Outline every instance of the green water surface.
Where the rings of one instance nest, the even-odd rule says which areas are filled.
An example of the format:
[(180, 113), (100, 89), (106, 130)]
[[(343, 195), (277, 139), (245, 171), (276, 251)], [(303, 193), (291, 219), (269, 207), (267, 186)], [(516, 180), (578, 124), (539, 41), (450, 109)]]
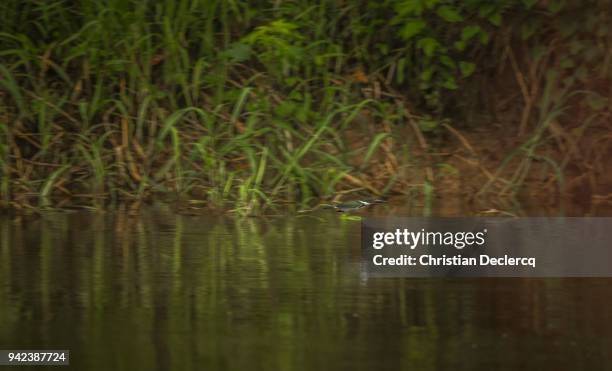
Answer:
[(490, 370), (611, 370), (612, 338), (612, 279), (385, 279), (368, 277), (360, 270), (360, 222), (340, 219), (335, 213), (323, 212), (306, 215), (262, 218), (234, 218), (215, 216), (186, 216), (152, 210), (133, 216), (122, 213), (51, 213), (36, 217), (0, 217), (0, 349), (70, 349), (72, 370)]

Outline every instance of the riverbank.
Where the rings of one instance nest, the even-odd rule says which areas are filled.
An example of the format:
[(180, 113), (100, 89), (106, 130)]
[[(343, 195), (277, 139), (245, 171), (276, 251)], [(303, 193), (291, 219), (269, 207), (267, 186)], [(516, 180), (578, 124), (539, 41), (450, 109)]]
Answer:
[(610, 114), (610, 37), (604, 4), (594, 1), (591, 7), (572, 2), (556, 8), (550, 4), (480, 3), (458, 6), (432, 2), (420, 11), (406, 3), (388, 4), (301, 1), (289, 4), (236, 5), (227, 1), (194, 1), (187, 3), (103, 4), (89, 0), (77, 5), (54, 1), (43, 6), (33, 1), (7, 1), (0, 28), (0, 169), (0, 208), (18, 210), (71, 207), (100, 209), (122, 203), (138, 206), (160, 200), (187, 206), (256, 215), (289, 203), (305, 209), (323, 201), (370, 196), (413, 199), (431, 211), (437, 196), (482, 203), (484, 209), (510, 210), (525, 199), (560, 206), (564, 199), (585, 205), (585, 210), (612, 202), (610, 167), (606, 160), (612, 153)]

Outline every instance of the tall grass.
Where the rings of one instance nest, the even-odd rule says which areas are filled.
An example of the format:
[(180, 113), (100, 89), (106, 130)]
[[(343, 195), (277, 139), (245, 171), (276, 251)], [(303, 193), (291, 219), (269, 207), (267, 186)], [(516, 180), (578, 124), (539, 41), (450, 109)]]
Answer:
[[(505, 12), (531, 2), (500, 1), (495, 7), (482, 0), (464, 6), (459, 2), (343, 2), (325, 0), (242, 2), (227, 0), (66, 1), (6, 0), (0, 4), (0, 198), (3, 205), (48, 207), (64, 196), (99, 207), (101, 199), (143, 201), (161, 195), (192, 204), (231, 208), (242, 213), (255, 213), (280, 202), (309, 203), (318, 198), (355, 190), (378, 194), (403, 190), (397, 174), (398, 162), (391, 148), (398, 137), (394, 130), (406, 121), (403, 97), (410, 97), (439, 113), (442, 89), (455, 90), (476, 68), (471, 57), (478, 54)], [(535, 146), (526, 146), (530, 158), (508, 184), (523, 184)], [(432, 199), (433, 175), (411, 177), (428, 180), (422, 188), (428, 206)], [(361, 117), (367, 117), (365, 126), (359, 124)]]
[[(210, 205), (233, 206), (242, 212), (254, 212), (279, 200), (306, 202), (333, 194), (342, 185), (344, 173), (368, 171), (366, 166), (357, 170), (342, 151), (346, 146), (338, 132), (361, 110), (376, 107), (357, 95), (354, 84), (342, 76), (349, 53), (331, 41), (328, 31), (338, 32), (339, 11), (331, 24), (321, 15), (336, 4), (329, 1), (301, 6), (285, 4), (269, 8), (230, 1), (191, 0), (171, 1), (85, 1), (75, 4), (61, 0), (44, 2), (8, 0), (1, 5), (4, 16), (0, 32), (0, 83), (2, 91), (0, 162), (3, 174), (0, 186), (3, 202), (15, 201), (16, 207), (30, 201), (27, 197), (18, 202), (11, 198), (11, 189), (38, 196), (38, 206), (51, 206), (55, 197), (82, 195), (93, 202), (102, 197), (114, 200), (122, 198), (144, 200), (162, 192), (180, 199), (200, 199)], [(384, 137), (379, 135), (364, 145), (366, 163), (371, 160)], [(303, 36), (304, 26), (311, 26), (313, 35)], [(301, 20), (300, 26), (285, 17)]]

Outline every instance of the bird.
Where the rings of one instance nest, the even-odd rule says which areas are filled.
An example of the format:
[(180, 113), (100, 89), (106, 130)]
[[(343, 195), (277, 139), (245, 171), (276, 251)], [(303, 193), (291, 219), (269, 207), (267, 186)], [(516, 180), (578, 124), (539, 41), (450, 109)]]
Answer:
[(361, 200), (357, 200), (349, 201), (333, 205), (331, 206), (338, 212), (349, 212), (353, 211), (369, 206), (380, 203), (384, 203), (385, 201), (377, 199), (370, 201)]

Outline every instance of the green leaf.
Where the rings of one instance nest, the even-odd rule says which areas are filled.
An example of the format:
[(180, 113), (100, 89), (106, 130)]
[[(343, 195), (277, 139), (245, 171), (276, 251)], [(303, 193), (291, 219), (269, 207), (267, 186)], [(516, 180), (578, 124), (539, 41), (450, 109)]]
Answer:
[(45, 182), (41, 191), (39, 195), (39, 205), (42, 207), (48, 207), (50, 203), (48, 198), (51, 193), (54, 184), (56, 179), (65, 171), (71, 167), (67, 164), (61, 167), (53, 172), (48, 178)]
[[(431, 9), (441, 1), (438, 0), (425, 0), (424, 2), (425, 6), (427, 9)], [(415, 1), (413, 2), (417, 2), (419, 1)]]
[(491, 1), (489, 2), (483, 2), (483, 4), (482, 5), (478, 7), (478, 13), (480, 17), (488, 17), (495, 12), (496, 8), (495, 2)]
[(486, 45), (488, 43), (489, 39), (489, 34), (487, 32), (483, 31), (481, 31), (480, 34), (480, 40), (481, 44)]
[(447, 89), (451, 90), (455, 90), (459, 87), (458, 86), (454, 77), (450, 76), (448, 76), (443, 83), (442, 86)]
[(295, 114), (295, 118), (299, 121), (297, 122), (305, 123), (308, 117), (308, 111), (303, 107), (299, 107), (301, 108), (297, 110)]
[(375, 152), (382, 140), (389, 136), (389, 134), (387, 133), (380, 133), (375, 136), (375, 137), (370, 144), (365, 156), (362, 162), (362, 167), (363, 167), (368, 164), (372, 156)]
[(429, 37), (428, 37), (420, 39), (417, 43), (417, 48), (422, 49), (426, 56), (431, 56), (434, 54), (435, 50), (439, 48), (440, 44), (439, 43), (436, 39)]
[(406, 22), (400, 31), (400, 35), (404, 40), (408, 40), (417, 34), (426, 27), (426, 21), (420, 20), (411, 20)]
[(500, 26), (501, 24), (501, 13), (497, 12), (488, 17), (488, 19), (492, 24), (496, 26)]
[(476, 66), (474, 63), (461, 61), (460, 63), (459, 61), (459, 66), (463, 77), (468, 77), (473, 74), (474, 70), (475, 70)]
[[(291, 100), (296, 101), (300, 101), (300, 103), (303, 99), (303, 94), (298, 90), (293, 90), (286, 96)], [(286, 80), (294, 82), (299, 82), (300, 80), (296, 78), (289, 78)]]
[(387, 55), (389, 51), (389, 45), (385, 43), (378, 43), (377, 42), (376, 47), (383, 55)]
[(431, 80), (434, 71), (433, 68), (431, 66), (427, 66), (422, 72), (421, 70), (420, 76), (421, 80), (428, 82)]
[(326, 58), (324, 55), (316, 55), (314, 59), (314, 62), (316, 66), (322, 66), (325, 64)]
[(275, 109), (275, 111), (278, 116), (285, 118), (292, 116), (298, 107), (297, 106), (294, 102), (290, 101), (282, 101)]
[(441, 6), (436, 11), (437, 15), (443, 19), (448, 22), (454, 23), (455, 22), (459, 22), (463, 20), (463, 17), (453, 8), (449, 6)]
[(26, 115), (27, 109), (26, 101), (21, 93), (21, 88), (11, 71), (2, 64), (0, 64), (0, 83), (0, 87), (2, 87), (12, 96), (21, 115)]
[(456, 65), (453, 59), (446, 55), (444, 55), (440, 57), (440, 63), (449, 68), (454, 70), (456, 67)]
[(538, 1), (539, 0), (523, 0), (522, 2), (524, 6), (528, 9), (532, 8)]
[(477, 25), (470, 25), (463, 28), (461, 34), (461, 41), (467, 41), (469, 40), (481, 31), (481, 28)]
[(404, 81), (404, 73), (406, 62), (406, 58), (400, 58), (398, 61), (396, 71), (396, 79), (399, 84), (402, 84)]
[(457, 175), (461, 174), (460, 173), (460, 172), (457, 168), (450, 164), (446, 163), (440, 163), (442, 164), (438, 164), (439, 169), (442, 174)]
[(235, 42), (228, 49), (222, 52), (223, 56), (228, 57), (230, 61), (237, 63), (242, 62), (249, 59), (251, 55), (252, 50), (250, 46), (239, 42)]
[(439, 121), (432, 119), (428, 117), (424, 117), (419, 120), (418, 123), (419, 128), (424, 132), (430, 132), (434, 130), (439, 127), (440, 123)]
[(398, 14), (394, 20), (402, 19), (409, 15), (413, 15), (420, 16), (423, 11), (423, 4), (419, 1), (407, 0), (409, 1), (399, 1), (394, 4), (394, 9)]

